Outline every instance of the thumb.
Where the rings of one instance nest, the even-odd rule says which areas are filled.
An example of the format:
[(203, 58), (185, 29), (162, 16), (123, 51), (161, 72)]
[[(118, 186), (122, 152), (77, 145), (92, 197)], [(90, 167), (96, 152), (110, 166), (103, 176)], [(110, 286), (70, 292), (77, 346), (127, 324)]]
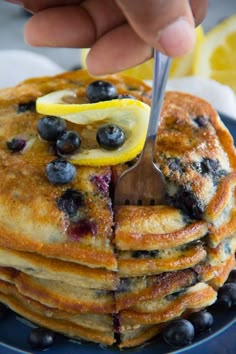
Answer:
[(188, 0), (164, 0), (135, 0), (116, 0), (117, 4), (118, 4), (130, 25), (138, 35), (141, 38), (150, 46), (170, 56), (180, 56), (185, 54), (193, 48), (195, 41), (195, 34), (194, 29), (195, 25), (193, 15)]

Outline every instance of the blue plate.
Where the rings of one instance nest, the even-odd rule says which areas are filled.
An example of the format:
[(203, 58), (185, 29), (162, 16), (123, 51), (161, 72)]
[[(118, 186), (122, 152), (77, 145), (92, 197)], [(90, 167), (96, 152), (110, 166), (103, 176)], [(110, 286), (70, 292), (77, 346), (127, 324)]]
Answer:
[[(197, 337), (194, 342), (190, 346), (182, 348), (178, 350), (173, 350), (158, 337), (149, 343), (139, 348), (125, 350), (125, 352), (133, 354), (155, 354), (153, 353), (164, 354), (171, 353), (180, 354), (184, 353), (189, 354), (206, 354), (210, 353), (219, 354), (236, 354), (236, 340), (235, 336), (236, 330), (236, 308), (224, 313), (218, 312), (212, 308), (212, 312), (214, 316), (214, 323), (211, 330)], [(12, 312), (7, 318), (1, 322), (0, 337), (0, 354), (7, 354), (21, 353), (26, 354), (38, 354), (43, 351), (32, 351), (27, 342), (28, 336), (31, 330), (32, 325)], [(105, 347), (91, 343), (81, 343), (70, 340), (61, 336), (57, 336), (54, 346), (46, 351), (47, 354), (112, 354), (121, 352), (118, 349)], [(236, 143), (236, 121), (231, 118), (221, 114), (220, 115), (223, 121), (230, 131)]]

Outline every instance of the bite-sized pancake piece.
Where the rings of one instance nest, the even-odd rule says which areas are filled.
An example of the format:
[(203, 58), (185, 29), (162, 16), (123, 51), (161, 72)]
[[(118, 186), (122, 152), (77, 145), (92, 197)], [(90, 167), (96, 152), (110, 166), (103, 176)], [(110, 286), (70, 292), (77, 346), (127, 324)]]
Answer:
[(112, 290), (116, 289), (119, 282), (119, 279), (116, 273), (106, 270), (107, 269), (91, 268), (76, 263), (61, 261), (62, 260), (42, 256), (34, 253), (17, 251), (7, 248), (0, 247), (0, 265), (4, 267), (13, 267), (32, 276), (50, 280), (54, 280), (66, 282), (72, 285), (88, 288)]
[(98, 313), (110, 313), (114, 312), (115, 308), (113, 293), (109, 291), (97, 289), (89, 289), (83, 288), (59, 281), (48, 280), (27, 275), (23, 273), (19, 273), (14, 280), (17, 288), (20, 293), (37, 301), (47, 306), (60, 309), (68, 312), (79, 313), (91, 312)]
[(106, 320), (107, 325), (105, 330), (102, 328), (97, 329), (93, 328), (95, 323), (91, 326), (86, 325), (86, 321), (80, 325), (75, 322), (72, 314), (72, 322), (70, 319), (71, 314), (68, 314), (55, 310), (56, 316), (52, 315), (54, 309), (49, 308), (35, 301), (21, 295), (13, 285), (1, 281), (0, 288), (1, 288), (0, 295), (0, 301), (10, 307), (14, 311), (26, 318), (32, 322), (37, 324), (40, 326), (47, 328), (75, 339), (84, 339), (90, 341), (111, 345), (114, 343), (113, 327), (109, 328), (109, 322)]
[(121, 250), (161, 250), (179, 246), (204, 237), (207, 232), (207, 224), (203, 221), (195, 221), (191, 222), (180, 210), (169, 206), (157, 205), (159, 206), (143, 206), (123, 205), (115, 207), (115, 243), (117, 248)]
[(197, 284), (187, 289), (186, 292), (180, 293), (174, 300), (172, 297), (163, 299), (161, 300), (159, 299), (141, 302), (135, 305), (131, 308), (120, 312), (120, 316), (122, 325), (128, 327), (134, 325), (147, 325), (166, 322), (180, 316), (189, 309), (192, 310), (196, 310), (196, 311), (211, 305), (215, 302), (217, 294), (212, 287), (204, 283), (197, 283)]
[(201, 241), (197, 241), (188, 244), (173, 248), (163, 250), (145, 251), (119, 251), (118, 256), (118, 261), (119, 277), (133, 277), (145, 275), (158, 274), (163, 272), (180, 270), (185, 269), (192, 267), (197, 264), (201, 261), (206, 258), (206, 251)]
[(116, 303), (117, 311), (122, 309), (126, 309), (139, 303), (145, 301), (156, 299), (161, 299), (169, 295), (175, 294), (181, 292), (182, 289), (185, 289), (197, 283), (197, 279), (196, 272), (187, 268), (186, 270), (183, 270), (175, 272), (169, 272), (154, 276), (133, 278), (125, 278), (121, 279), (120, 284), (115, 294)]

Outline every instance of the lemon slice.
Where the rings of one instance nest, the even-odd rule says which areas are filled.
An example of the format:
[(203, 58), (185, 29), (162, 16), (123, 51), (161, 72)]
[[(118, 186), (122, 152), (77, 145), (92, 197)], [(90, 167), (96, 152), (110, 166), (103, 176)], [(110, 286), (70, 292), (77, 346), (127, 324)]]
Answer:
[[(39, 113), (50, 115), (56, 115), (77, 125), (78, 131), (82, 130), (82, 142), (80, 151), (69, 158), (72, 162), (79, 165), (99, 166), (120, 164), (133, 159), (141, 152), (145, 141), (150, 112), (150, 106), (138, 100), (125, 98), (86, 104), (65, 103), (64, 97), (68, 98), (75, 95), (74, 91), (70, 90), (62, 90), (48, 94), (37, 99), (36, 104), (36, 108)], [(115, 124), (121, 128), (125, 133), (126, 139), (123, 145), (117, 149), (112, 151), (101, 148), (98, 144), (94, 144), (96, 132), (99, 127), (105, 124)], [(92, 136), (93, 143), (90, 148), (88, 143), (83, 146), (83, 138), (88, 141)]]
[(229, 86), (236, 92), (236, 19), (236, 15), (233, 15), (216, 26), (207, 34), (198, 49), (194, 64), (194, 74), (203, 77), (213, 79), (221, 83)]

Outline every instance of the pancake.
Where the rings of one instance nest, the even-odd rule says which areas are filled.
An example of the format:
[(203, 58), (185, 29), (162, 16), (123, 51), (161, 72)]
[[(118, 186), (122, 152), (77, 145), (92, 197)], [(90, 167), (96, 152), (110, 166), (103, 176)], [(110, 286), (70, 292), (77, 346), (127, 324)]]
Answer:
[(0, 293), (0, 301), (7, 305), (19, 314), (33, 322), (39, 325), (53, 330), (66, 335), (69, 337), (77, 339), (91, 340), (95, 342), (110, 345), (114, 342), (112, 317), (107, 315), (99, 315), (95, 316), (92, 314), (85, 316), (75, 315), (44, 306), (38, 302), (21, 295), (14, 286), (2, 281), (0, 283), (1, 290)]
[[(232, 137), (211, 105), (198, 97), (178, 92), (166, 92), (155, 149), (154, 160), (165, 176), (167, 184), (166, 204), (155, 206), (113, 205), (112, 195), (118, 176), (136, 162), (136, 158), (120, 165), (94, 167), (90, 166), (76, 166), (76, 176), (73, 181), (64, 185), (52, 185), (45, 176), (45, 165), (55, 158), (55, 148), (37, 136), (37, 122), (42, 116), (35, 111), (35, 99), (52, 91), (64, 89), (74, 89), (76, 102), (87, 103), (86, 86), (95, 80), (86, 71), (80, 70), (51, 77), (33, 78), (17, 85), (0, 91), (0, 172), (1, 176), (0, 193), (0, 300), (22, 316), (36, 324), (63, 334), (71, 338), (87, 340), (108, 345), (115, 344), (121, 348), (137, 346), (156, 336), (174, 318), (187, 317), (189, 313), (206, 308), (216, 301), (218, 289), (223, 285), (235, 264), (236, 238), (235, 188), (236, 184), (236, 154)], [(101, 78), (115, 85), (119, 95), (129, 95), (148, 104), (151, 98), (151, 88), (143, 82), (121, 75), (111, 75)], [(67, 129), (78, 131), (90, 147), (88, 128), (68, 122)], [(12, 152), (7, 145), (15, 138), (22, 139), (26, 145), (21, 152)]]
[(117, 248), (123, 250), (164, 250), (173, 247), (183, 245), (192, 241), (198, 240), (206, 235), (207, 231), (207, 224), (203, 221), (185, 221), (181, 210), (167, 206), (136, 206), (122, 205), (115, 208), (115, 221), (116, 225), (115, 234), (115, 240)]
[(83, 312), (106, 313), (111, 313), (115, 311), (115, 305), (112, 292), (111, 291), (90, 289), (81, 288), (77, 286), (71, 285), (69, 283), (49, 280), (38, 278), (21, 273), (19, 273), (14, 280), (17, 288), (20, 293), (37, 301), (48, 306), (57, 308), (71, 312)]
[(156, 299), (139, 303), (132, 308), (126, 310), (120, 311), (120, 316), (122, 325), (127, 327), (132, 326), (149, 324), (163, 323), (172, 319), (180, 317), (184, 312), (190, 309), (195, 311), (206, 307), (214, 303), (216, 299), (217, 294), (212, 288), (212, 287), (204, 283), (199, 283), (187, 289), (187, 290), (182, 293), (180, 293), (173, 299), (170, 297), (161, 299)]
[(153, 251), (127, 251), (119, 252), (119, 256), (118, 263), (119, 273), (120, 277), (130, 277), (146, 275), (156, 274), (164, 272), (173, 271), (187, 268), (192, 267), (200, 262), (206, 258), (206, 251), (203, 245), (204, 244), (199, 241), (193, 242), (177, 247), (163, 250), (158, 249)]
[(3, 267), (13, 267), (17, 270), (30, 275), (49, 280), (66, 281), (72, 285), (78, 286), (86, 288), (100, 289), (115, 290), (119, 282), (119, 278), (115, 272), (108, 271), (102, 268), (90, 268), (76, 263), (63, 261), (59, 259), (44, 257), (38, 254), (30, 252), (17, 251), (12, 249), (0, 247), (0, 265)]
[(190, 269), (174, 272), (168, 272), (155, 276), (144, 277), (134, 278), (125, 278), (121, 279), (120, 285), (116, 292), (116, 305), (117, 311), (122, 309), (126, 309), (137, 304), (141, 302), (147, 301), (155, 299), (160, 299), (169, 295), (180, 292), (184, 287), (184, 289), (192, 285), (196, 284), (197, 280), (196, 272)]

